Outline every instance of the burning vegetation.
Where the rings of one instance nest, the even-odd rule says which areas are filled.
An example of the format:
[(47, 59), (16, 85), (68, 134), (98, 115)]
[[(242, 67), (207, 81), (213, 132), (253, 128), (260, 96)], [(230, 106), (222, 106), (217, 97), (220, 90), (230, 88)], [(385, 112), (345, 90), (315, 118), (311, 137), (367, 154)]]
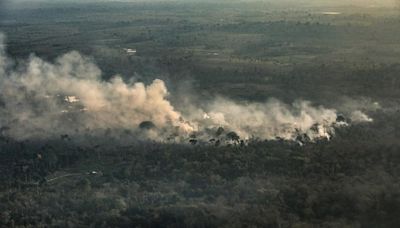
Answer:
[[(195, 107), (173, 107), (169, 99), (169, 93), (163, 80), (156, 79), (149, 85), (139, 82), (126, 83), (119, 75), (108, 81), (101, 80), (102, 72), (90, 59), (81, 55), (77, 52), (71, 52), (60, 57), (52, 64), (34, 56), (21, 65), (15, 66), (5, 53), (5, 46), (3, 42), (0, 51), (0, 96), (2, 103), (0, 107), (1, 120), (2, 134), (18, 139), (41, 138), (51, 138), (58, 135), (66, 134), (70, 135), (95, 134), (109, 130), (117, 132), (121, 129), (127, 129), (136, 136), (136, 140), (155, 140), (161, 142), (184, 142), (194, 144), (208, 144), (213, 141), (217, 144), (242, 144), (251, 140), (292, 140), (300, 143), (311, 142), (321, 139), (330, 139), (335, 134), (335, 128), (347, 126), (346, 120), (333, 109), (313, 105), (309, 102), (299, 100), (290, 105), (275, 99), (271, 99), (263, 103), (239, 103), (223, 98), (200, 103)], [(373, 121), (366, 114), (355, 109), (349, 117), (354, 123)]]

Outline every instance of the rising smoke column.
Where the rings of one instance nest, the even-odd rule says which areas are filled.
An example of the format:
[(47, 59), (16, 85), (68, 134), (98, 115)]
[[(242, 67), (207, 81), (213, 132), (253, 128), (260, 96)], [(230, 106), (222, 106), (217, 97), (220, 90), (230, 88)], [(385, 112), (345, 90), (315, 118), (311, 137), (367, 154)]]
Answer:
[(75, 52), (68, 53), (57, 59), (54, 64), (46, 62), (36, 56), (31, 56), (22, 70), (17, 70), (6, 72), (7, 58), (4, 52), (4, 44), (0, 50), (0, 96), (2, 101), (1, 116), (1, 125), (10, 127), (9, 135), (17, 138), (46, 137), (56, 134), (78, 132), (86, 129), (113, 128), (126, 128), (135, 129), (141, 122), (146, 120), (151, 121), (161, 129), (166, 128), (172, 128), (182, 133), (194, 130), (190, 125), (182, 121), (180, 113), (175, 110), (167, 99), (168, 92), (163, 81), (157, 79), (147, 86), (142, 83), (135, 83), (131, 84), (125, 83), (118, 75), (109, 81), (101, 81), (101, 70), (88, 59)]
[[(118, 74), (108, 81), (101, 80), (101, 71), (90, 58), (85, 57), (74, 51), (57, 58), (52, 64), (33, 55), (21, 65), (13, 66), (11, 60), (6, 56), (4, 38), (0, 35), (0, 122), (1, 134), (18, 139), (58, 137), (62, 134), (72, 134), (93, 133), (98, 130), (121, 129), (130, 129), (138, 136), (163, 141), (170, 137), (184, 139), (191, 135), (196, 134), (205, 141), (215, 136), (212, 131), (220, 127), (236, 133), (242, 138), (252, 138), (271, 139), (280, 138), (292, 140), (301, 135), (306, 135), (311, 140), (322, 138), (330, 138), (334, 133), (334, 128), (338, 126), (336, 110), (312, 106), (310, 102), (304, 101), (298, 101), (289, 106), (277, 100), (272, 99), (264, 103), (239, 103), (222, 98), (219, 98), (201, 105), (202, 108), (173, 107), (168, 99), (168, 92), (164, 82), (156, 79), (149, 86), (139, 82), (135, 83), (125, 83)], [(367, 116), (360, 112), (355, 115), (358, 121), (373, 121)], [(184, 117), (178, 110), (185, 111)]]

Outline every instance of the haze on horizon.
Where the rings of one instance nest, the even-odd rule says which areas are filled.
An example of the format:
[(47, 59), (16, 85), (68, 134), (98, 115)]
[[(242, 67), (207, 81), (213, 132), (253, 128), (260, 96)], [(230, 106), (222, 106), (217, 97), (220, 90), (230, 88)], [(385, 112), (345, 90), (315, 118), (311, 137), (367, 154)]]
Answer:
[(353, 0), (349, 1), (345, 0), (1, 0), (0, 5), (6, 6), (9, 5), (17, 5), (22, 6), (28, 3), (91, 3), (114, 2), (158, 2), (193, 2), (224, 3), (251, 3), (266, 3), (280, 5), (319, 6), (341, 6), (348, 5), (370, 7), (370, 6), (381, 7), (390, 7), (399, 6), (400, 0)]

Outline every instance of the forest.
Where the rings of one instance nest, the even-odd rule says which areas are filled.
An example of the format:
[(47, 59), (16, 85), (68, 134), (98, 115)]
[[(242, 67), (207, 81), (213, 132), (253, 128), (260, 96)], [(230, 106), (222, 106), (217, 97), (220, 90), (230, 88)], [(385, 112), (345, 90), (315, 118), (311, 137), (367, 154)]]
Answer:
[[(0, 227), (294, 227), (352, 227), (367, 228), (400, 226), (400, 47), (400, 9), (398, 3), (369, 1), (298, 1), (191, 1), (187, 0), (167, 1), (20, 1), (0, 1), (0, 65)], [(143, 104), (135, 106), (135, 102), (143, 97)]]

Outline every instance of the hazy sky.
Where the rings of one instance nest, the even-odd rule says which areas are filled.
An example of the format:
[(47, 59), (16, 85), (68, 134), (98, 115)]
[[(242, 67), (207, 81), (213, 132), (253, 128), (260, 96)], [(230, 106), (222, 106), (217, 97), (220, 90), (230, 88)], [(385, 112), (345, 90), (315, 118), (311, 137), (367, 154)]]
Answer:
[(112, 2), (110, 1), (119, 2), (148, 2), (152, 1), (155, 2), (159, 1), (168, 2), (176, 2), (183, 1), (190, 2), (188, 1), (197, 2), (215, 2), (219, 1), (230, 2), (264, 2), (281, 3), (281, 2), (297, 4), (310, 4), (322, 5), (326, 4), (330, 5), (334, 4), (343, 5), (355, 4), (353, 5), (366, 5), (389, 6), (399, 5), (400, 0), (0, 0), (0, 5), (5, 2), (11, 3), (30, 2), (78, 2), (76, 3), (83, 2)]
[(287, 8), (287, 7), (294, 8), (298, 7), (300, 8), (317, 7), (321, 8), (326, 7), (354, 6), (365, 7), (381, 7), (400, 8), (400, 0), (0, 0), (0, 20), (4, 19), (3, 17), (5, 12), (11, 8), (24, 8), (48, 6), (47, 4), (49, 3), (53, 6), (58, 3), (75, 4), (83, 3), (87, 3), (114, 2), (206, 2), (213, 3), (218, 2), (233, 3), (260, 2), (269, 3), (273, 6)]

